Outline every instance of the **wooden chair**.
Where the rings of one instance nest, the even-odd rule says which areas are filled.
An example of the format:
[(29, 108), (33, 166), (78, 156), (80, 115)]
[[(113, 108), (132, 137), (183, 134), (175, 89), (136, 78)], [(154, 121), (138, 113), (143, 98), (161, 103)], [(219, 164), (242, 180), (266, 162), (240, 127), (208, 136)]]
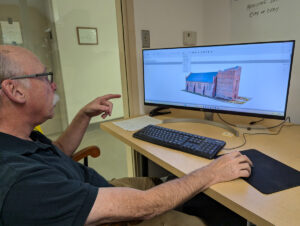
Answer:
[(85, 148), (84, 148), (79, 151), (75, 152), (75, 154), (73, 154), (72, 159), (75, 161), (81, 161), (79, 160), (84, 159), (84, 165), (87, 166), (88, 166), (88, 157), (91, 156), (91, 157), (96, 158), (100, 156), (101, 152), (99, 148), (100, 147), (94, 146), (89, 146)]

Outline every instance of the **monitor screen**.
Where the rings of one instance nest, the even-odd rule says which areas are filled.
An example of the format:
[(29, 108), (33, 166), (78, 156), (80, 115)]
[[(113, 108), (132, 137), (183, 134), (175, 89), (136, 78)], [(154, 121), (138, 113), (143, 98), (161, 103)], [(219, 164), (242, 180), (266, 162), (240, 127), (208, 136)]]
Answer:
[(216, 112), (282, 119), (286, 117), (286, 112), (290, 78), (295, 41), (279, 41), (277, 42), (251, 43), (220, 45), (189, 47), (154, 49), (143, 49), (143, 56), (144, 84), (144, 101), (145, 105), (151, 105), (182, 108)]

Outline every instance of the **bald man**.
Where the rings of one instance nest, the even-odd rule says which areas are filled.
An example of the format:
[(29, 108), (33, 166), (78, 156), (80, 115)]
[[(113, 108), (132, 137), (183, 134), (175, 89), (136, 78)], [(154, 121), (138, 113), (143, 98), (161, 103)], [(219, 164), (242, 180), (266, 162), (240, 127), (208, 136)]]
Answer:
[(148, 185), (139, 190), (133, 187), (118, 187), (114, 186), (93, 170), (73, 161), (70, 157), (79, 145), (92, 117), (99, 115), (104, 118), (111, 115), (113, 106), (110, 100), (114, 98), (120, 98), (119, 94), (110, 94), (97, 98), (82, 108), (77, 114), (67, 129), (57, 140), (53, 142), (38, 132), (33, 131), (34, 127), (53, 117), (55, 105), (58, 99), (55, 93), (56, 85), (53, 81), (53, 73), (47, 72), (45, 67), (34, 54), (24, 48), (13, 46), (0, 46), (0, 80), (1, 84), (0, 95), (0, 214), (0, 225), (94, 225), (115, 222), (135, 220), (143, 220), (137, 225), (159, 225), (163, 224), (176, 225), (204, 225), (203, 221), (196, 217), (177, 212), (171, 210), (214, 184), (235, 179), (241, 177), (248, 177), (251, 172), (251, 161), (245, 156), (237, 152), (230, 153), (213, 161), (205, 167), (198, 169), (183, 177), (155, 186), (155, 182), (145, 178), (140, 179), (147, 180)]

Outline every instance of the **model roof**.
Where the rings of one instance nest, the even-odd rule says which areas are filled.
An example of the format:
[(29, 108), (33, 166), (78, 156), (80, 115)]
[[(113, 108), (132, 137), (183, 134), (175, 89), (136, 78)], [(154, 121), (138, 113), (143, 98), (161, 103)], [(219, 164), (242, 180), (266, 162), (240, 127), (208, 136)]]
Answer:
[(213, 83), (213, 79), (217, 74), (219, 72), (206, 72), (202, 73), (191, 73), (186, 79), (186, 81), (194, 82), (198, 82)]

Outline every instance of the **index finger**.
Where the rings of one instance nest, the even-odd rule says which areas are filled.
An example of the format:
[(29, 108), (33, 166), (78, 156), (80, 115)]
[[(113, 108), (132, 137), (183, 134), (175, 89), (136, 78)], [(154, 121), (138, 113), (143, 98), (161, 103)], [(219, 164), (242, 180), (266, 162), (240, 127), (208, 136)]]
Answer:
[(120, 98), (122, 96), (119, 94), (108, 94), (101, 97), (106, 100), (117, 98)]

